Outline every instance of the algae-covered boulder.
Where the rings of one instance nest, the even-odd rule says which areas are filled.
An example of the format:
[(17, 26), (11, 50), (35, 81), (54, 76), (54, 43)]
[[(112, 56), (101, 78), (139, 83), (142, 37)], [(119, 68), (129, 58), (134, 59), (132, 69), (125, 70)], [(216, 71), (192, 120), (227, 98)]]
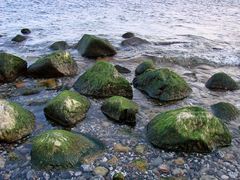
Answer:
[(18, 104), (13, 102), (11, 102), (4, 100), (0, 100), (0, 142), (6, 142), (10, 143), (19, 140), (28, 135), (33, 131), (34, 126), (35, 122), (35, 118), (33, 114), (29, 111), (25, 109)]
[(48, 119), (60, 124), (64, 126), (73, 126), (84, 118), (85, 118), (87, 112), (90, 106), (90, 104), (89, 100), (85, 97), (76, 92), (65, 90), (48, 102), (45, 108), (44, 107), (44, 112)]
[(68, 46), (67, 42), (63, 41), (56, 41), (58, 42), (54, 42), (52, 45), (51, 44), (49, 48), (53, 50), (65, 50), (69, 48), (69, 44)]
[(22, 59), (16, 56), (6, 53), (0, 53), (0, 83), (15, 81), (14, 80), (21, 75), (23, 75), (27, 70), (27, 63)]
[(233, 105), (229, 103), (224, 102), (220, 102), (211, 106), (212, 111), (215, 116), (221, 119), (225, 122), (229, 122), (236, 119), (240, 117), (240, 110), (236, 107)]
[(216, 117), (204, 109), (200, 107), (196, 107), (186, 107), (161, 113), (152, 119), (147, 126), (147, 136), (150, 142), (154, 145), (158, 147), (163, 149), (176, 151), (195, 152), (209, 152), (219, 147), (227, 146), (231, 144), (231, 135), (227, 127)]
[(82, 38), (78, 43), (76, 47), (77, 47), (78, 50), (83, 57), (93, 58), (104, 57), (113, 56), (116, 54), (116, 50), (114, 48), (107, 40), (103, 39), (100, 38), (93, 35), (91, 35), (85, 34)]
[(217, 73), (212, 76), (206, 83), (207, 84), (205, 84), (208, 89), (217, 90), (231, 90), (231, 91), (239, 89), (239, 87), (237, 83), (228, 75), (226, 73), (220, 72), (221, 73)]
[(96, 139), (83, 134), (80, 134), (63, 130), (51, 130), (44, 132), (38, 136), (33, 139), (32, 149), (31, 154), (31, 159), (34, 165), (41, 168), (46, 169), (50, 169), (55, 168), (59, 169), (66, 168), (70, 168), (83, 162), (85, 158), (95, 156), (99, 153), (104, 150), (104, 145), (100, 141)]
[(155, 69), (155, 66), (152, 60), (147, 60), (137, 66), (136, 70), (135, 71), (135, 75), (139, 75), (145, 72), (146, 70), (151, 69)]
[(179, 100), (184, 98), (190, 95), (191, 91), (191, 89), (183, 78), (174, 72), (168, 69), (148, 69), (143, 73), (139, 75), (134, 78), (133, 83), (134, 87), (135, 87), (144, 92), (149, 96), (152, 98), (157, 99), (164, 102), (168, 101)]
[(118, 96), (114, 96), (110, 98), (109, 98), (105, 101), (101, 107), (102, 112), (107, 116), (113, 120), (117, 122), (131, 125), (135, 125), (136, 123), (136, 114), (138, 111), (138, 105), (134, 102), (126, 98)]
[(118, 96), (122, 96), (130, 98), (132, 98), (132, 88), (130, 84), (116, 69), (113, 65), (107, 62), (101, 61), (97, 61), (94, 66), (89, 69), (82, 75), (79, 78), (75, 83), (73, 87), (77, 91), (81, 94), (88, 96), (99, 97), (110, 97), (115, 95)]
[(45, 56), (39, 59), (33, 64), (28, 68), (28, 72), (30, 76), (37, 78), (51, 78), (67, 76), (71, 76), (76, 75), (77, 71), (77, 65), (75, 61), (72, 58), (69, 52), (65, 51), (57, 51), (53, 53)]

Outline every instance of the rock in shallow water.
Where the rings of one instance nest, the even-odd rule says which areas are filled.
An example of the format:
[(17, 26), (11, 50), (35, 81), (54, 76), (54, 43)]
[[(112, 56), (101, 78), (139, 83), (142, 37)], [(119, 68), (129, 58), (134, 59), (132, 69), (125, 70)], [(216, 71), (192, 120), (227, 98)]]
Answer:
[(54, 42), (49, 48), (53, 50), (65, 50), (69, 48), (69, 45), (64, 41), (56, 41), (58, 42)]
[(151, 69), (155, 69), (155, 66), (152, 60), (147, 60), (137, 66), (136, 70), (135, 71), (135, 75), (139, 75), (145, 72), (146, 70)]
[(128, 69), (119, 65), (115, 65), (115, 67), (119, 73), (126, 74), (124, 73), (128, 74), (126, 73), (130, 73), (132, 72)]
[(124, 39), (121, 43), (122, 46), (137, 46), (145, 44), (149, 44), (151, 43), (146, 40), (138, 37), (132, 37), (130, 38), (129, 38), (125, 40)]
[(20, 35), (16, 35), (13, 39), (12, 37), (12, 41), (17, 42), (22, 42), (26, 40), (27, 38), (27, 37)]
[(127, 32), (123, 34), (122, 37), (126, 39), (131, 38), (135, 36), (134, 33), (130, 32)]
[(22, 30), (21, 28), (21, 33), (24, 34), (30, 34), (31, 32), (31, 30), (27, 28), (23, 28)]

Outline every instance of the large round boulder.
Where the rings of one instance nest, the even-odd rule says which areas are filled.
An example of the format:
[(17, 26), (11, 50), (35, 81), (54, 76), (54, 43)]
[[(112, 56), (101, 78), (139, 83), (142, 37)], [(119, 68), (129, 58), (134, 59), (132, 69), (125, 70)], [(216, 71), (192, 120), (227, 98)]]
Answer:
[(50, 169), (54, 168), (58, 169), (75, 167), (74, 166), (84, 162), (85, 158), (96, 156), (96, 155), (104, 150), (104, 145), (100, 141), (96, 139), (83, 134), (76, 133), (63, 130), (51, 130), (44, 132), (33, 139), (32, 149), (31, 154), (31, 160), (35, 166), (45, 169)]
[(231, 144), (231, 135), (227, 127), (220, 120), (204, 109), (200, 107), (185, 107), (182, 108), (161, 113), (152, 119), (147, 126), (147, 136), (150, 142), (157, 147), (162, 149), (174, 151), (197, 152), (209, 152), (219, 147), (227, 146)]
[(132, 98), (132, 88), (130, 84), (116, 69), (113, 65), (107, 62), (102, 61), (98, 61), (94, 66), (87, 70), (84, 74), (80, 76), (73, 86), (75, 90), (79, 92), (79, 93), (87, 96), (100, 97), (110, 97), (115, 95), (118, 96), (123, 96), (128, 98)]
[(27, 70), (27, 62), (26, 62), (22, 59), (16, 56), (6, 53), (0, 53), (0, 83), (10, 82), (15, 80), (15, 79), (21, 75), (23, 75)]
[(164, 102), (169, 101), (180, 100), (184, 98), (189, 96), (191, 92), (191, 89), (184, 79), (180, 76), (174, 72), (168, 69), (162, 68), (164, 69), (149, 69), (147, 70), (143, 73), (135, 77), (133, 81), (133, 86), (140, 90), (141, 90), (146, 93), (146, 94), (152, 98), (157, 99)]
[(155, 69), (155, 66), (152, 60), (147, 60), (138, 65), (135, 71), (135, 75), (139, 75), (145, 72), (146, 70), (151, 69)]
[(28, 68), (28, 74), (33, 77), (38, 78), (53, 78), (67, 76), (72, 76), (76, 75), (78, 69), (77, 66), (76, 62), (73, 60), (69, 52), (65, 51), (57, 51), (53, 53), (40, 58)]
[(90, 106), (90, 104), (89, 100), (85, 97), (76, 92), (65, 90), (48, 102), (45, 108), (44, 107), (44, 112), (46, 116), (49, 120), (51, 120), (64, 126), (73, 126), (84, 118), (85, 118), (87, 112)]
[(116, 50), (115, 49), (106, 39), (102, 39), (93, 35), (91, 35), (85, 34), (82, 38), (78, 43), (76, 47), (82, 56), (95, 59), (99, 57), (104, 57), (113, 56), (116, 54)]
[(25, 109), (18, 104), (13, 102), (11, 102), (4, 100), (0, 100), (0, 115), (1, 113), (0, 120), (0, 141), (10, 143), (19, 140), (28, 135), (33, 131), (35, 122), (35, 118), (33, 114), (29, 111)]
[(126, 98), (119, 96), (115, 96), (108, 98), (103, 104), (101, 107), (102, 112), (107, 116), (114, 121), (125, 124), (134, 125), (136, 124), (136, 114), (138, 111), (138, 105), (134, 102)]

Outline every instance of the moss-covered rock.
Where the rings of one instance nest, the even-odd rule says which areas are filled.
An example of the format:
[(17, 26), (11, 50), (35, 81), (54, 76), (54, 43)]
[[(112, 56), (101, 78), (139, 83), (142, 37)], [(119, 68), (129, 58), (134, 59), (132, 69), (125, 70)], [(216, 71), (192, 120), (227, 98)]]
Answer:
[(155, 66), (152, 60), (147, 60), (137, 66), (136, 70), (135, 71), (135, 75), (139, 75), (145, 72), (146, 70), (151, 69), (155, 69)]
[(33, 139), (33, 142), (31, 154), (31, 159), (34, 165), (41, 168), (45, 169), (49, 169), (56, 168), (58, 169), (74, 167), (76, 165), (84, 162), (84, 159), (88, 157), (97, 155), (99, 153), (104, 150), (104, 145), (98, 140), (89, 136), (82, 134), (75, 133), (63, 130), (50, 130), (41, 134)]
[(23, 75), (27, 70), (27, 63), (22, 59), (16, 56), (6, 53), (0, 53), (0, 83), (10, 82), (15, 80), (15, 79), (21, 75)]
[(60, 124), (64, 126), (73, 126), (84, 118), (85, 118), (87, 112), (90, 106), (90, 104), (89, 100), (85, 97), (76, 92), (65, 90), (48, 102), (48, 103), (44, 109), (44, 112), (48, 119)]
[(10, 143), (19, 140), (28, 135), (33, 131), (34, 126), (35, 122), (35, 118), (33, 114), (29, 111), (20, 106), (19, 104), (11, 102), (4, 100), (0, 100), (0, 115), (1, 113), (0, 120), (0, 141), (2, 142), (6, 142)]
[(113, 120), (117, 122), (131, 125), (135, 125), (136, 123), (136, 114), (138, 111), (138, 105), (134, 102), (126, 98), (118, 96), (114, 96), (110, 98), (109, 98), (105, 101), (101, 107), (102, 112), (107, 116)]
[(78, 50), (83, 57), (93, 58), (95, 59), (99, 57), (102, 57), (113, 56), (116, 54), (116, 50), (114, 48), (107, 40), (103, 39), (100, 38), (93, 35), (91, 35), (85, 34), (82, 38), (78, 43), (76, 47), (77, 47)]
[(76, 75), (77, 71), (77, 65), (75, 61), (72, 58), (69, 52), (63, 51), (58, 51), (51, 54), (45, 56), (39, 59), (33, 64), (28, 68), (28, 72), (30, 76), (37, 78), (50, 78), (67, 76), (71, 76)]
[(115, 65), (115, 67), (119, 73), (124, 74), (130, 73), (132, 72), (128, 69), (124, 67), (119, 65)]
[(52, 45), (51, 44), (49, 48), (53, 50), (65, 50), (69, 48), (69, 44), (68, 46), (67, 42), (63, 41), (56, 41), (58, 42), (54, 42)]
[(233, 105), (229, 103), (224, 102), (220, 102), (211, 106), (212, 111), (215, 116), (221, 119), (225, 122), (229, 122), (236, 119), (240, 117), (240, 110), (236, 107)]
[(227, 127), (220, 120), (204, 109), (200, 107), (185, 107), (182, 108), (161, 113), (152, 119), (149, 123), (147, 127), (147, 136), (150, 142), (154, 145), (158, 147), (163, 149), (176, 151), (195, 152), (209, 152), (219, 147), (231, 145), (231, 135)]
[(149, 96), (152, 98), (157, 99), (164, 102), (168, 101), (179, 100), (184, 98), (190, 95), (191, 91), (191, 89), (183, 78), (174, 72), (168, 69), (148, 69), (143, 73), (139, 75), (134, 78), (133, 83), (134, 87), (135, 87), (144, 92)]
[(82, 75), (79, 78), (75, 83), (73, 87), (77, 91), (82, 94), (87, 96), (100, 97), (110, 97), (115, 95), (118, 96), (122, 96), (130, 98), (132, 98), (132, 88), (129, 82), (122, 76), (119, 73), (113, 65), (107, 62), (102, 61), (98, 61), (94, 66), (89, 69)]
[(20, 43), (21, 42), (25, 41), (27, 38), (27, 37), (20, 35), (16, 35), (13, 39), (12, 37), (12, 41)]
[(239, 89), (239, 87), (237, 83), (228, 75), (226, 73), (220, 72), (221, 73), (217, 73), (212, 76), (206, 83), (207, 84), (205, 84), (208, 89), (217, 90), (235, 90)]

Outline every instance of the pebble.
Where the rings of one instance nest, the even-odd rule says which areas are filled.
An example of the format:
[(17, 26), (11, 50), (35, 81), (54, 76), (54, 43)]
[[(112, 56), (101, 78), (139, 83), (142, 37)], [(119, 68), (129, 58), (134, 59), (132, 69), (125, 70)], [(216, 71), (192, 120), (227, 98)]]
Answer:
[(140, 154), (143, 154), (145, 150), (145, 146), (141, 144), (142, 145), (138, 145), (135, 147), (135, 151)]
[(87, 172), (91, 172), (93, 169), (91, 165), (81, 165), (81, 166), (83, 169), (83, 171)]
[(82, 174), (82, 172), (81, 171), (77, 171), (77, 173), (76, 171), (74, 175), (77, 176), (81, 176)]
[(159, 171), (162, 173), (169, 173), (169, 171), (170, 171), (168, 166), (165, 164), (163, 164), (159, 166)]
[(109, 161), (108, 159), (108, 163), (114, 165), (116, 165), (118, 162), (118, 158), (115, 156), (113, 156)]
[(163, 161), (161, 157), (159, 157), (157, 158), (152, 161), (151, 161), (150, 165), (155, 166), (153, 167), (158, 167), (159, 165), (163, 163)]
[(183, 176), (184, 174), (184, 170), (180, 169), (181, 168), (177, 168), (173, 170), (172, 173), (174, 176)]
[(94, 171), (94, 172), (96, 175), (105, 176), (108, 174), (109, 170), (108, 169), (104, 167), (99, 166), (95, 168)]
[(199, 180), (219, 180), (215, 177), (210, 175), (205, 175), (201, 176)]
[(0, 156), (0, 168), (4, 168), (5, 164), (5, 159), (4, 158)]
[(226, 175), (222, 175), (221, 178), (223, 180), (228, 180), (230, 178)]
[(185, 162), (183, 158), (180, 157), (178, 158), (175, 160), (174, 159), (175, 164), (179, 165), (183, 165)]
[(114, 151), (118, 152), (122, 152), (126, 153), (129, 152), (130, 148), (128, 146), (124, 146), (121, 144), (115, 144), (114, 147)]

